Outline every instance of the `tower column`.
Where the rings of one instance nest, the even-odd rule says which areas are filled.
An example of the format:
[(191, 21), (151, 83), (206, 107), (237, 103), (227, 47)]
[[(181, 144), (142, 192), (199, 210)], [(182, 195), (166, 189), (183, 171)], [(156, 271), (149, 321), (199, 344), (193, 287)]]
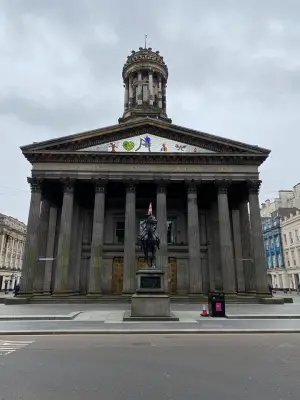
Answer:
[(223, 285), (223, 291), (227, 294), (231, 294), (236, 293), (235, 285), (235, 281), (234, 260), (232, 243), (231, 236), (231, 232), (230, 217), (228, 203), (228, 196), (227, 194), (230, 181), (224, 180), (220, 180), (215, 182), (217, 186), (218, 190), (218, 201), (219, 221), (221, 256), (222, 277)]
[(255, 180), (251, 181), (248, 181), (249, 197), (250, 221), (251, 229), (251, 233), (253, 252), (253, 258), (255, 271), (256, 287), (256, 292), (259, 294), (264, 294), (268, 293), (268, 287), (266, 267), (265, 252), (263, 239), (263, 235), (260, 212), (259, 197), (259, 189), (261, 184), (261, 180)]
[(31, 187), (31, 199), (30, 204), (26, 238), (23, 261), (21, 283), (21, 289), (24, 294), (28, 293), (32, 293), (33, 287), (33, 282), (36, 270), (38, 247), (38, 232), (40, 213), (41, 194), (42, 186), (41, 188), (42, 180), (37, 178), (28, 178), (28, 182)]
[(91, 250), (89, 277), (88, 295), (93, 296), (97, 296), (101, 295), (102, 291), (102, 265), (103, 243), (104, 224), (105, 210), (105, 182), (100, 179), (95, 184), (95, 202), (94, 207), (93, 228)]
[(189, 264), (189, 270), (190, 294), (196, 294), (203, 293), (202, 273), (202, 269), (200, 257), (200, 242), (199, 223), (198, 206), (197, 191), (197, 187), (196, 183), (192, 181), (187, 183), (187, 191), (188, 233)]
[(137, 99), (137, 103), (138, 105), (142, 105), (142, 72), (140, 71), (138, 71), (138, 85), (137, 90), (138, 88)]
[(129, 95), (128, 80), (125, 80), (124, 83), (124, 110), (126, 111), (128, 109)]
[(148, 75), (149, 79), (149, 105), (153, 105), (154, 98), (153, 91), (153, 71), (151, 70), (149, 70), (149, 77)]
[(159, 75), (158, 82), (158, 106), (161, 110), (162, 108), (162, 80), (161, 75)]
[(162, 92), (162, 104), (163, 112), (166, 113), (166, 85), (167, 87), (166, 83), (163, 83)]
[(128, 79), (129, 85), (128, 89), (129, 91), (129, 108), (134, 106), (133, 89), (133, 77), (131, 73), (129, 76), (129, 81)]
[(129, 182), (126, 186), (126, 194), (125, 217), (125, 229), (124, 252), (124, 264), (123, 287), (123, 293), (133, 293), (135, 289), (135, 281), (136, 259), (135, 251), (136, 235), (136, 188), (134, 182)]
[(68, 178), (63, 180), (64, 191), (61, 217), (59, 237), (58, 245), (57, 258), (56, 270), (55, 277), (55, 294), (63, 294), (68, 292), (68, 276), (70, 256), (72, 225), (73, 206), (74, 198), (74, 184), (75, 182)]

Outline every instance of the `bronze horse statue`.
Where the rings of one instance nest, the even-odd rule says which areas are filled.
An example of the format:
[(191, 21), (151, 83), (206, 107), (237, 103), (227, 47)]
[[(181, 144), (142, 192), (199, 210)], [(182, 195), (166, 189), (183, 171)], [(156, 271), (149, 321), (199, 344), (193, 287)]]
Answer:
[[(157, 226), (157, 221), (154, 215), (150, 214), (147, 218), (141, 225), (141, 231), (138, 237), (138, 241), (140, 246), (144, 253), (146, 266), (150, 268), (155, 268), (156, 250), (160, 248), (160, 238), (156, 230)], [(150, 258), (150, 264), (148, 263)], [(151, 256), (148, 255), (151, 253)]]

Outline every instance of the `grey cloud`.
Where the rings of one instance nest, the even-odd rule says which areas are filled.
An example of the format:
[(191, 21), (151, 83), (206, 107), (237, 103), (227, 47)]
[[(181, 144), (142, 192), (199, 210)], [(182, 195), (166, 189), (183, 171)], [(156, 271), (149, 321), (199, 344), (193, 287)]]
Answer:
[[(279, 189), (292, 187), (300, 178), (294, 164), (299, 148), (298, 128), (300, 121), (298, 106), (300, 99), (300, 57), (299, 53), (300, 33), (300, 0), (216, 0), (212, 1), (192, 0), (185, 2), (178, 0), (153, 1), (115, 0), (111, 2), (99, 0), (2, 0), (0, 4), (0, 43), (2, 51), (0, 93), (0, 130), (10, 135), (5, 148), (1, 148), (0, 167), (4, 171), (9, 158), (13, 157), (16, 168), (9, 176), (1, 177), (0, 185), (9, 186), (12, 178), (20, 185), (25, 179), (24, 164), (29, 174), (30, 167), (23, 159), (18, 148), (19, 145), (116, 123), (122, 112), (123, 90), (121, 73), (124, 61), (131, 50), (143, 45), (144, 33), (148, 33), (148, 45), (161, 51), (169, 67), (168, 100), (168, 113), (175, 123), (227, 137), (271, 148), (273, 154), (262, 168), (262, 198)], [(0, 195), (0, 208), (26, 221), (27, 203), (23, 201), (21, 206), (11, 198)]]

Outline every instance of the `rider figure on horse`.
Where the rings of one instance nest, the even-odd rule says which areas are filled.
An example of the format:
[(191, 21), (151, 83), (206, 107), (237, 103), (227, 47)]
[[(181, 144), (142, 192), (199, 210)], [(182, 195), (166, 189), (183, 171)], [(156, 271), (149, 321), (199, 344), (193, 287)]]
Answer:
[[(157, 221), (155, 217), (152, 213), (152, 204), (150, 203), (147, 217), (141, 225), (141, 231), (138, 237), (138, 241), (140, 245), (142, 250), (144, 251), (146, 267), (155, 268), (155, 262), (156, 250), (160, 248), (160, 238), (157, 232)], [(151, 251), (151, 257), (148, 256)], [(150, 259), (150, 265), (149, 262), (149, 257)]]

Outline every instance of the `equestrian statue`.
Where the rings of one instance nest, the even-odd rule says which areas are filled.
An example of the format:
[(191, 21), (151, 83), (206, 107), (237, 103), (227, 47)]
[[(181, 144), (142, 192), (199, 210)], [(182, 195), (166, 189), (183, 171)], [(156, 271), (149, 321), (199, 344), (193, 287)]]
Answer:
[[(147, 217), (142, 223), (140, 233), (138, 237), (138, 242), (140, 246), (144, 253), (145, 259), (146, 268), (156, 268), (155, 264), (156, 256), (156, 252), (160, 247), (160, 239), (159, 235), (156, 230), (157, 228), (157, 220), (152, 213), (152, 204), (150, 203)], [(150, 255), (151, 252), (151, 257)]]

